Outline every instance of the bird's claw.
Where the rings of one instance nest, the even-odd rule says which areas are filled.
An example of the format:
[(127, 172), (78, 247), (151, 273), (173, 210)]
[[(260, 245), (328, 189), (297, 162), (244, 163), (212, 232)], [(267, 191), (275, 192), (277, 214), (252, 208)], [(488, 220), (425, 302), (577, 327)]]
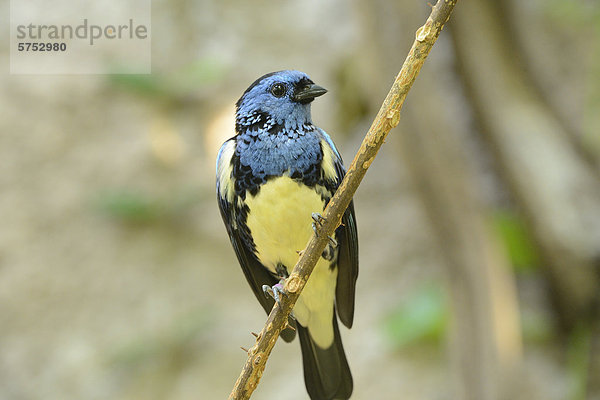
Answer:
[[(313, 212), (311, 216), (314, 222), (312, 224), (313, 231), (318, 235), (317, 227), (320, 229), (326, 220), (321, 214)], [(330, 243), (334, 248), (338, 246), (338, 244), (335, 238), (331, 236), (328, 236)]]
[(337, 240), (333, 237), (332, 236), (328, 236), (330, 243), (332, 247), (337, 248), (338, 244)]
[(266, 296), (270, 296), (271, 297), (279, 304), (281, 304), (281, 299), (280, 295), (287, 296), (287, 295), (284, 290), (283, 285), (283, 280), (278, 283), (272, 286), (267, 285), (263, 285), (262, 288)]
[(312, 219), (313, 219), (312, 228), (315, 233), (318, 234), (317, 228), (318, 229), (320, 229), (326, 220), (320, 213), (313, 212), (311, 215)]
[(321, 226), (326, 220), (320, 213), (314, 212), (311, 215), (312, 218), (314, 222), (313, 225), (317, 225)]
[(312, 219), (317, 223), (322, 223), (326, 221), (326, 220), (320, 213), (314, 212), (311, 215)]

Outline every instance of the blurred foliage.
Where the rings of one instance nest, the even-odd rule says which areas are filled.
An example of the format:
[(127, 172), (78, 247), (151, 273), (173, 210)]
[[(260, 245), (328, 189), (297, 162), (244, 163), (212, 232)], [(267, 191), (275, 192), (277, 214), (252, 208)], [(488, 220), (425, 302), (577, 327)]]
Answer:
[(117, 367), (131, 369), (144, 364), (153, 359), (171, 359), (176, 355), (186, 355), (190, 357), (198, 356), (201, 352), (196, 351), (197, 342), (202, 340), (203, 333), (208, 331), (213, 319), (211, 309), (202, 308), (176, 319), (168, 326), (158, 332), (154, 332), (145, 336), (139, 337), (117, 346), (113, 354), (109, 355), (108, 362)]
[(171, 71), (167, 74), (158, 73), (146, 74), (130, 74), (126, 75), (120, 74), (108, 74), (109, 83), (121, 89), (146, 97), (154, 99), (186, 99), (193, 96), (194, 93), (206, 86), (217, 83), (223, 80), (227, 74), (227, 69), (220, 60), (212, 58), (204, 58), (188, 64), (182, 68)]
[(201, 308), (186, 315), (181, 316), (175, 319), (168, 325), (150, 333), (142, 333), (124, 344), (116, 346), (116, 350), (109, 352), (106, 362), (120, 393), (124, 394), (123, 398), (158, 399), (172, 398), (179, 378), (206, 353), (202, 351), (210, 340), (210, 333), (214, 315), (210, 309)]
[(163, 198), (130, 189), (115, 189), (101, 192), (93, 203), (95, 208), (100, 212), (110, 217), (127, 223), (140, 224), (148, 224), (175, 219), (182, 216), (191, 208), (196, 205), (201, 195), (193, 190), (175, 193), (168, 197)]
[(409, 295), (407, 299), (403, 302), (392, 312), (386, 318), (384, 322), (384, 330), (394, 347), (399, 348), (417, 344), (439, 344), (443, 338), (447, 328), (449, 316), (449, 307), (442, 287), (434, 284), (427, 284), (417, 289)]
[[(383, 2), (304, 4), (308, 11), (294, 24), (276, 23), (289, 20), (289, 2), (249, 6), (236, 2), (160, 3), (153, 24), (162, 33), (154, 36), (154, 72), (149, 75), (113, 75), (77, 77), (21, 77), (5, 74), (5, 142), (6, 193), (3, 197), (7, 230), (2, 253), (5, 292), (3, 344), (1, 398), (84, 398), (147, 399), (214, 398), (231, 384), (212, 381), (239, 352), (232, 331), (218, 328), (241, 305), (235, 296), (222, 297), (223, 285), (206, 285), (206, 294), (194, 286), (197, 279), (231, 283), (231, 290), (248, 290), (241, 274), (231, 280), (235, 261), (214, 202), (214, 176), (196, 171), (198, 157), (213, 157), (209, 143), (220, 141), (202, 129), (231, 110), (218, 107), (240, 94), (241, 82), (251, 82), (259, 68), (295, 67), (320, 76), (335, 96), (331, 113), (318, 115), (327, 127), (333, 118), (352, 140), (381, 104), (374, 88), (386, 88), (393, 77), (382, 71), (399, 68), (392, 61), (404, 46), (400, 27), (407, 26), (412, 36), (421, 19), (409, 10), (428, 11), (426, 4)], [(433, 244), (403, 174), (388, 176), (394, 152), (387, 151), (379, 173), (374, 172), (363, 182), (381, 193), (361, 197), (359, 221), (364, 232), (380, 232), (360, 238), (365, 258), (373, 268), (361, 277), (365, 297), (390, 309), (364, 312), (370, 302), (357, 302), (357, 313), (365, 321), (379, 320), (378, 331), (395, 349), (442, 352), (452, 313), (448, 292), (442, 281), (419, 284), (444, 267), (431, 261)], [(523, 375), (531, 386), (520, 398), (582, 399), (589, 351), (589, 332), (579, 331), (570, 336), (566, 352), (568, 366), (559, 358), (553, 311), (545, 295), (540, 256), (520, 214), (513, 209), (495, 212), (489, 222), (503, 242), (518, 275), (522, 329), (526, 342)], [(567, 81), (586, 62), (584, 140), (600, 151), (600, 0), (552, 0), (522, 3), (550, 23), (547, 42), (567, 36), (566, 44), (587, 50), (564, 64), (564, 73), (555, 79)], [(380, 382), (357, 378), (356, 397), (396, 398), (379, 383), (401, 381), (409, 398), (448, 398), (448, 384), (433, 378), (454, 365), (441, 360), (419, 366), (412, 356), (392, 359), (397, 368), (389, 368), (390, 351), (364, 357), (365, 345), (353, 355), (365, 364), (352, 367), (380, 378)], [(456, 56), (442, 39), (426, 66), (450, 57), (449, 75), (431, 72), (418, 78), (451, 90), (449, 97), (462, 107), (453, 120), (470, 120), (473, 113), (459, 80)], [(118, 229), (100, 230), (104, 240), (90, 241), (87, 232), (96, 232), (97, 219), (85, 217), (62, 223), (75, 199), (116, 226), (157, 232), (132, 248)], [(123, 156), (130, 147), (122, 146), (124, 129), (136, 138), (147, 133), (152, 159), (142, 170), (134, 157), (127, 163), (98, 164), (88, 153)], [(281, 370), (262, 383), (264, 393), (276, 393), (292, 379), (302, 380), (298, 369)], [(110, 382), (89, 365), (84, 352), (89, 348), (94, 361), (99, 357), (122, 388), (110, 389)], [(416, 217), (403, 224), (380, 224), (383, 209)], [(375, 339), (370, 330), (353, 329), (349, 334), (362, 343)], [(202, 231), (158, 232), (175, 225), (201, 227)], [(412, 107), (433, 110), (433, 105), (410, 94)], [(148, 303), (157, 289), (165, 296), (164, 308)], [(398, 294), (397, 279), (381, 278), (400, 275), (411, 292)], [(220, 238), (198, 234), (218, 225)], [(143, 289), (142, 295), (133, 308), (122, 306)], [(127, 279), (121, 283), (123, 253), (127, 256)], [(30, 107), (39, 118), (22, 118), (22, 110)], [(190, 294), (185, 307), (181, 303), (182, 284)], [(570, 397), (561, 395), (566, 379), (571, 384)], [(149, 251), (164, 244), (165, 236), (174, 240), (161, 251)], [(556, 96), (576, 98), (573, 92), (554, 91)], [(112, 176), (135, 176), (130, 185)], [(543, 156), (543, 151), (531, 151), (532, 160)], [(181, 307), (198, 308), (181, 316)], [(198, 186), (179, 188), (174, 181)], [(200, 384), (183, 387), (183, 379)], [(90, 319), (111, 327), (102, 330)], [(149, 267), (168, 273), (149, 273)], [(126, 111), (135, 102), (134, 115)], [(368, 26), (369, 11), (375, 23)], [(97, 280), (99, 267), (106, 272)], [(125, 317), (136, 314), (140, 322)], [(205, 207), (208, 213), (193, 213)], [(301, 357), (295, 348), (294, 361)], [(526, 30), (540, 29), (532, 24)]]
[(525, 310), (521, 310), (521, 327), (524, 341), (531, 343), (546, 343), (555, 338), (554, 326), (548, 315), (541, 312)]
[(547, 14), (555, 22), (577, 27), (586, 26), (599, 26), (596, 24), (600, 23), (600, 3), (593, 1), (584, 2), (575, 0), (552, 0), (545, 3), (544, 9)]
[(588, 398), (586, 389), (588, 380), (588, 367), (590, 360), (590, 355), (592, 335), (588, 327), (581, 326), (571, 333), (568, 339), (567, 350), (567, 370), (570, 380), (569, 400), (585, 400)]
[(600, 157), (600, 136), (597, 128), (600, 124), (600, 115), (597, 111), (600, 107), (600, 1), (555, 0), (546, 2), (543, 9), (548, 17), (555, 25), (571, 31), (574, 38), (581, 38), (582, 42), (589, 45), (586, 57), (581, 62), (590, 62), (590, 67), (586, 76), (584, 114), (584, 119), (583, 123), (584, 131), (582, 142), (596, 157)]
[(355, 62), (350, 58), (340, 62), (335, 72), (336, 86), (336, 119), (340, 125), (340, 134), (345, 134), (354, 128), (372, 111), (368, 100), (368, 96), (362, 89), (361, 85), (360, 72)]
[(499, 210), (494, 213), (493, 217), (493, 226), (503, 243), (512, 264), (518, 272), (526, 272), (534, 270), (539, 266), (540, 262), (539, 255), (530, 235), (527, 230), (524, 222), (519, 214), (510, 210)]

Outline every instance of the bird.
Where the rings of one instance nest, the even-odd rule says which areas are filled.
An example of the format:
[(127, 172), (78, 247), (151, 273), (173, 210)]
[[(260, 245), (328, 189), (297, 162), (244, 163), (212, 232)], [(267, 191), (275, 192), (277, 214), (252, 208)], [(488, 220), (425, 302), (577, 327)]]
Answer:
[[(235, 135), (223, 143), (217, 155), (216, 168), (216, 188), (218, 205), (230, 240), (245, 276), (254, 294), (265, 311), (269, 313), (283, 288), (282, 284), (291, 272), (320, 219), (323, 211), (344, 177), (345, 170), (341, 156), (329, 135), (311, 121), (311, 104), (314, 99), (326, 93), (326, 89), (314, 83), (307, 74), (293, 69), (264, 74), (248, 87), (236, 103)], [(297, 301), (288, 322), (289, 326), (280, 335), (286, 341), (293, 340), (297, 331), (301, 347), (305, 385), (310, 398), (314, 400), (349, 399), (353, 390), (353, 379), (341, 340), (337, 317), (349, 329), (353, 325), (356, 281), (358, 276), (358, 238), (354, 206), (352, 201), (342, 217), (341, 224), (331, 237)]]

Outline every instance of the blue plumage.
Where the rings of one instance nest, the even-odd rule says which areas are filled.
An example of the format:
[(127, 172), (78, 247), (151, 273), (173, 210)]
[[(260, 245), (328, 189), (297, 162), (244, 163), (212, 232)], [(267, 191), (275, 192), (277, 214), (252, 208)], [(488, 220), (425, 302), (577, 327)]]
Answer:
[[(343, 178), (344, 172), (341, 158), (330, 137), (312, 123), (310, 102), (327, 91), (314, 84), (305, 73), (287, 70), (267, 74), (255, 81), (244, 93), (236, 105), (236, 135), (223, 144), (217, 157), (217, 196), (220, 209), (231, 241), (243, 271), (255, 295), (267, 313), (272, 309), (273, 300), (264, 296), (262, 286), (275, 284), (290, 273), (298, 257), (297, 252), (304, 248), (311, 233), (311, 212), (322, 212)], [(346, 326), (351, 327), (353, 321), (355, 284), (358, 272), (358, 243), (353, 205), (351, 204), (342, 219), (342, 225), (335, 231), (336, 247), (331, 244), (320, 259), (295, 306), (290, 324), (297, 327), (302, 350), (307, 391), (313, 400), (348, 399), (352, 392), (352, 379), (340, 338), (336, 314)], [(291, 341), (295, 333), (291, 328), (281, 333), (284, 340)]]

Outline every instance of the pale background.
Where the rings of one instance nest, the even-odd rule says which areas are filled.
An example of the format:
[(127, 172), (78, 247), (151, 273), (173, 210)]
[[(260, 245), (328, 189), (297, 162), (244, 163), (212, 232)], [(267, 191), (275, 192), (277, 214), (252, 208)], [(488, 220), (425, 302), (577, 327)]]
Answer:
[[(246, 358), (239, 346), (250, 347), (266, 317), (246, 283), (227, 238), (214, 197), (214, 162), (219, 143), (232, 135), (233, 104), (250, 83), (264, 73), (289, 68), (302, 70), (330, 92), (313, 103), (313, 121), (332, 135), (348, 165), (429, 11), (425, 1), (227, 1), (155, 0), (152, 11), (152, 76), (82, 75), (21, 76), (8, 74), (8, 39), (0, 42), (5, 67), (0, 87), (0, 399), (225, 399)], [(567, 227), (568, 237), (592, 237), (597, 232), (599, 179), (600, 5), (586, 0), (520, 1), (475, 0), (458, 2), (456, 21), (444, 30), (407, 100), (400, 126), (391, 133), (355, 196), (360, 243), (360, 270), (354, 328), (341, 331), (355, 383), (354, 399), (414, 399), (511, 398), (555, 400), (584, 399), (589, 376), (588, 398), (598, 399), (598, 378), (586, 366), (598, 354), (593, 331), (579, 315), (554, 306), (558, 291), (545, 271), (558, 256), (548, 254), (544, 208), (539, 202), (563, 194), (562, 175), (592, 191), (586, 212)], [(480, 332), (453, 310), (463, 291), (454, 283), (465, 256), (452, 251), (485, 248), (477, 241), (492, 242), (496, 252), (489, 263), (509, 289), (496, 298), (508, 314), (493, 315), (501, 325), (484, 331), (483, 343), (497, 341), (500, 356), (482, 361), (514, 372), (505, 382), (476, 360), (473, 372), (500, 379), (499, 390), (462, 378), (457, 362), (465, 348), (460, 332)], [(277, 343), (254, 399), (306, 399), (298, 343)], [(525, 138), (548, 118), (558, 126), (546, 129), (559, 138), (550, 150), (537, 146), (522, 159), (501, 143), (503, 124), (519, 112), (525, 114), (510, 130)], [(597, 263), (598, 242), (575, 241), (578, 254)], [(488, 37), (500, 38), (508, 68), (494, 59), (494, 46), (476, 47)], [(545, 163), (557, 167), (548, 181), (555, 195), (543, 193), (545, 174), (527, 171)], [(473, 287), (485, 289), (464, 304), (478, 308), (489, 296), (475, 269)], [(562, 202), (546, 216), (551, 220), (583, 208)], [(444, 205), (445, 192), (453, 205), (477, 204), (445, 222), (454, 209)], [(520, 90), (503, 98), (504, 79)], [(532, 176), (530, 192), (517, 184), (522, 176)], [(460, 225), (472, 217), (476, 215), (463, 236)], [(527, 103), (512, 112), (501, 107)], [(485, 28), (475, 33), (467, 31), (478, 23)], [(600, 278), (596, 269), (584, 283)], [(576, 198), (588, 197), (580, 192), (566, 190)], [(472, 255), (473, 265), (488, 265)], [(468, 236), (482, 227), (487, 233)], [(482, 81), (476, 71), (488, 72)]]

